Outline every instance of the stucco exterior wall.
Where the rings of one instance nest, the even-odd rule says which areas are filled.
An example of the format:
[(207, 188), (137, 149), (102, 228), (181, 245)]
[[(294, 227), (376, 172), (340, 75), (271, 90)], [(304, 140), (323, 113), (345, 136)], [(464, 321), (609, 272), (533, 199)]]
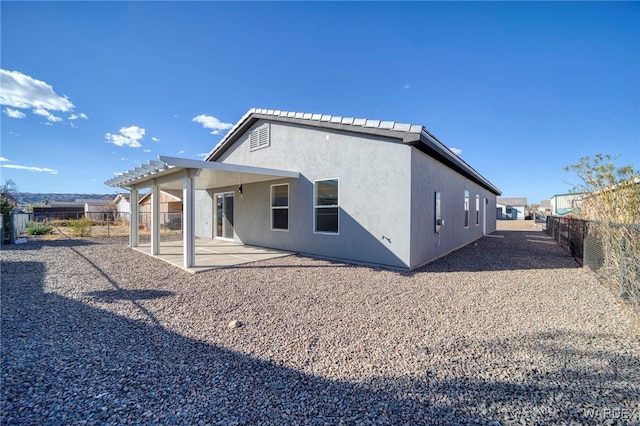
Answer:
[[(235, 238), (243, 243), (349, 260), (407, 268), (410, 263), (411, 148), (393, 139), (360, 137), (356, 134), (333, 130), (313, 128), (296, 124), (270, 122), (270, 147), (250, 151), (249, 139), (252, 129), (264, 124), (261, 120), (219, 158), (221, 162), (301, 172), (300, 178), (243, 185), (243, 195), (239, 194), (235, 187)], [(339, 235), (314, 234), (314, 180), (339, 178)], [(275, 183), (289, 183), (289, 231), (271, 231), (270, 226), (270, 186)], [(212, 192), (222, 192), (221, 188)]]
[[(496, 226), (495, 215), (496, 195), (465, 177), (453, 171), (427, 155), (414, 149), (411, 156), (411, 169), (413, 177), (411, 185), (411, 269), (440, 257), (483, 236), (483, 220), (486, 220), (486, 233), (495, 232)], [(435, 192), (440, 192), (441, 218), (445, 221), (438, 234), (435, 230)], [(465, 191), (469, 191), (469, 223), (466, 228), (464, 211)], [(479, 195), (478, 221), (476, 225), (476, 195)], [(487, 199), (486, 210), (483, 208)]]
[(211, 191), (203, 190), (195, 190), (195, 236), (201, 238), (214, 238), (213, 196)]

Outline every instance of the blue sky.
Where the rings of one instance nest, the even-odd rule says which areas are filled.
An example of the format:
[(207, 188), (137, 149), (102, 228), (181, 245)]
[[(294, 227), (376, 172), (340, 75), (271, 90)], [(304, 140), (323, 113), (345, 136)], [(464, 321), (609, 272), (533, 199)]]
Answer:
[(421, 124), (503, 191), (503, 196), (527, 196), (530, 204), (570, 190), (577, 178), (561, 168), (597, 153), (620, 155), (618, 164), (640, 166), (640, 2), (470, 2), (322, 2), (246, 3), (216, 2), (1, 2), (1, 179), (13, 179), (21, 192), (117, 193), (103, 181), (163, 154), (200, 160), (251, 107), (329, 114)]

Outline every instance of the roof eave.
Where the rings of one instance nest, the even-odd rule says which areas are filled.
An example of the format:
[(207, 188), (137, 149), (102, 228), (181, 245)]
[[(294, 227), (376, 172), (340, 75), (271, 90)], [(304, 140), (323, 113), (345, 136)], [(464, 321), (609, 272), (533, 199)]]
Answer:
[(419, 139), (408, 143), (410, 145), (425, 153), (443, 164), (475, 182), (498, 196), (501, 195), (501, 191), (489, 181), (453, 152), (425, 129), (423, 128)]
[(423, 129), (423, 126), (408, 125), (409, 131), (404, 131), (363, 126), (313, 119), (308, 119), (285, 115), (262, 114), (251, 109), (212, 150), (205, 158), (205, 161), (217, 161), (223, 154), (230, 147), (252, 126), (259, 120), (295, 124), (340, 131), (351, 133), (366, 134), (394, 139), (404, 143), (410, 143), (420, 139), (420, 133)]

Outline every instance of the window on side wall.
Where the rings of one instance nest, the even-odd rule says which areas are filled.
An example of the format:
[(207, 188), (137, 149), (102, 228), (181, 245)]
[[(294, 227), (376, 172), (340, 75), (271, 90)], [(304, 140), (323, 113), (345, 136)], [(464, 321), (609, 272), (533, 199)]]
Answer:
[(469, 191), (465, 190), (464, 195), (464, 211), (465, 209), (464, 216), (464, 226), (465, 228), (469, 227)]
[(479, 194), (476, 194), (476, 210), (475, 212), (476, 216), (476, 220), (475, 224), (478, 225), (479, 225), (479, 221), (480, 203), (480, 198)]
[(286, 184), (271, 185), (271, 230), (289, 231), (288, 230), (289, 200), (289, 185)]
[(319, 180), (314, 183), (314, 233), (339, 234), (339, 179), (328, 179), (326, 180)]

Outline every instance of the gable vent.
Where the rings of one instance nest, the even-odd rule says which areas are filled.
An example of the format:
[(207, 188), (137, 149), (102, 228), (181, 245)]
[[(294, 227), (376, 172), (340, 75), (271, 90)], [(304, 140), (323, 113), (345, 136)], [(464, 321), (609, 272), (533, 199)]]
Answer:
[(270, 146), (270, 126), (268, 122), (262, 126), (256, 129), (251, 133), (250, 138), (250, 149), (251, 151), (263, 148)]

